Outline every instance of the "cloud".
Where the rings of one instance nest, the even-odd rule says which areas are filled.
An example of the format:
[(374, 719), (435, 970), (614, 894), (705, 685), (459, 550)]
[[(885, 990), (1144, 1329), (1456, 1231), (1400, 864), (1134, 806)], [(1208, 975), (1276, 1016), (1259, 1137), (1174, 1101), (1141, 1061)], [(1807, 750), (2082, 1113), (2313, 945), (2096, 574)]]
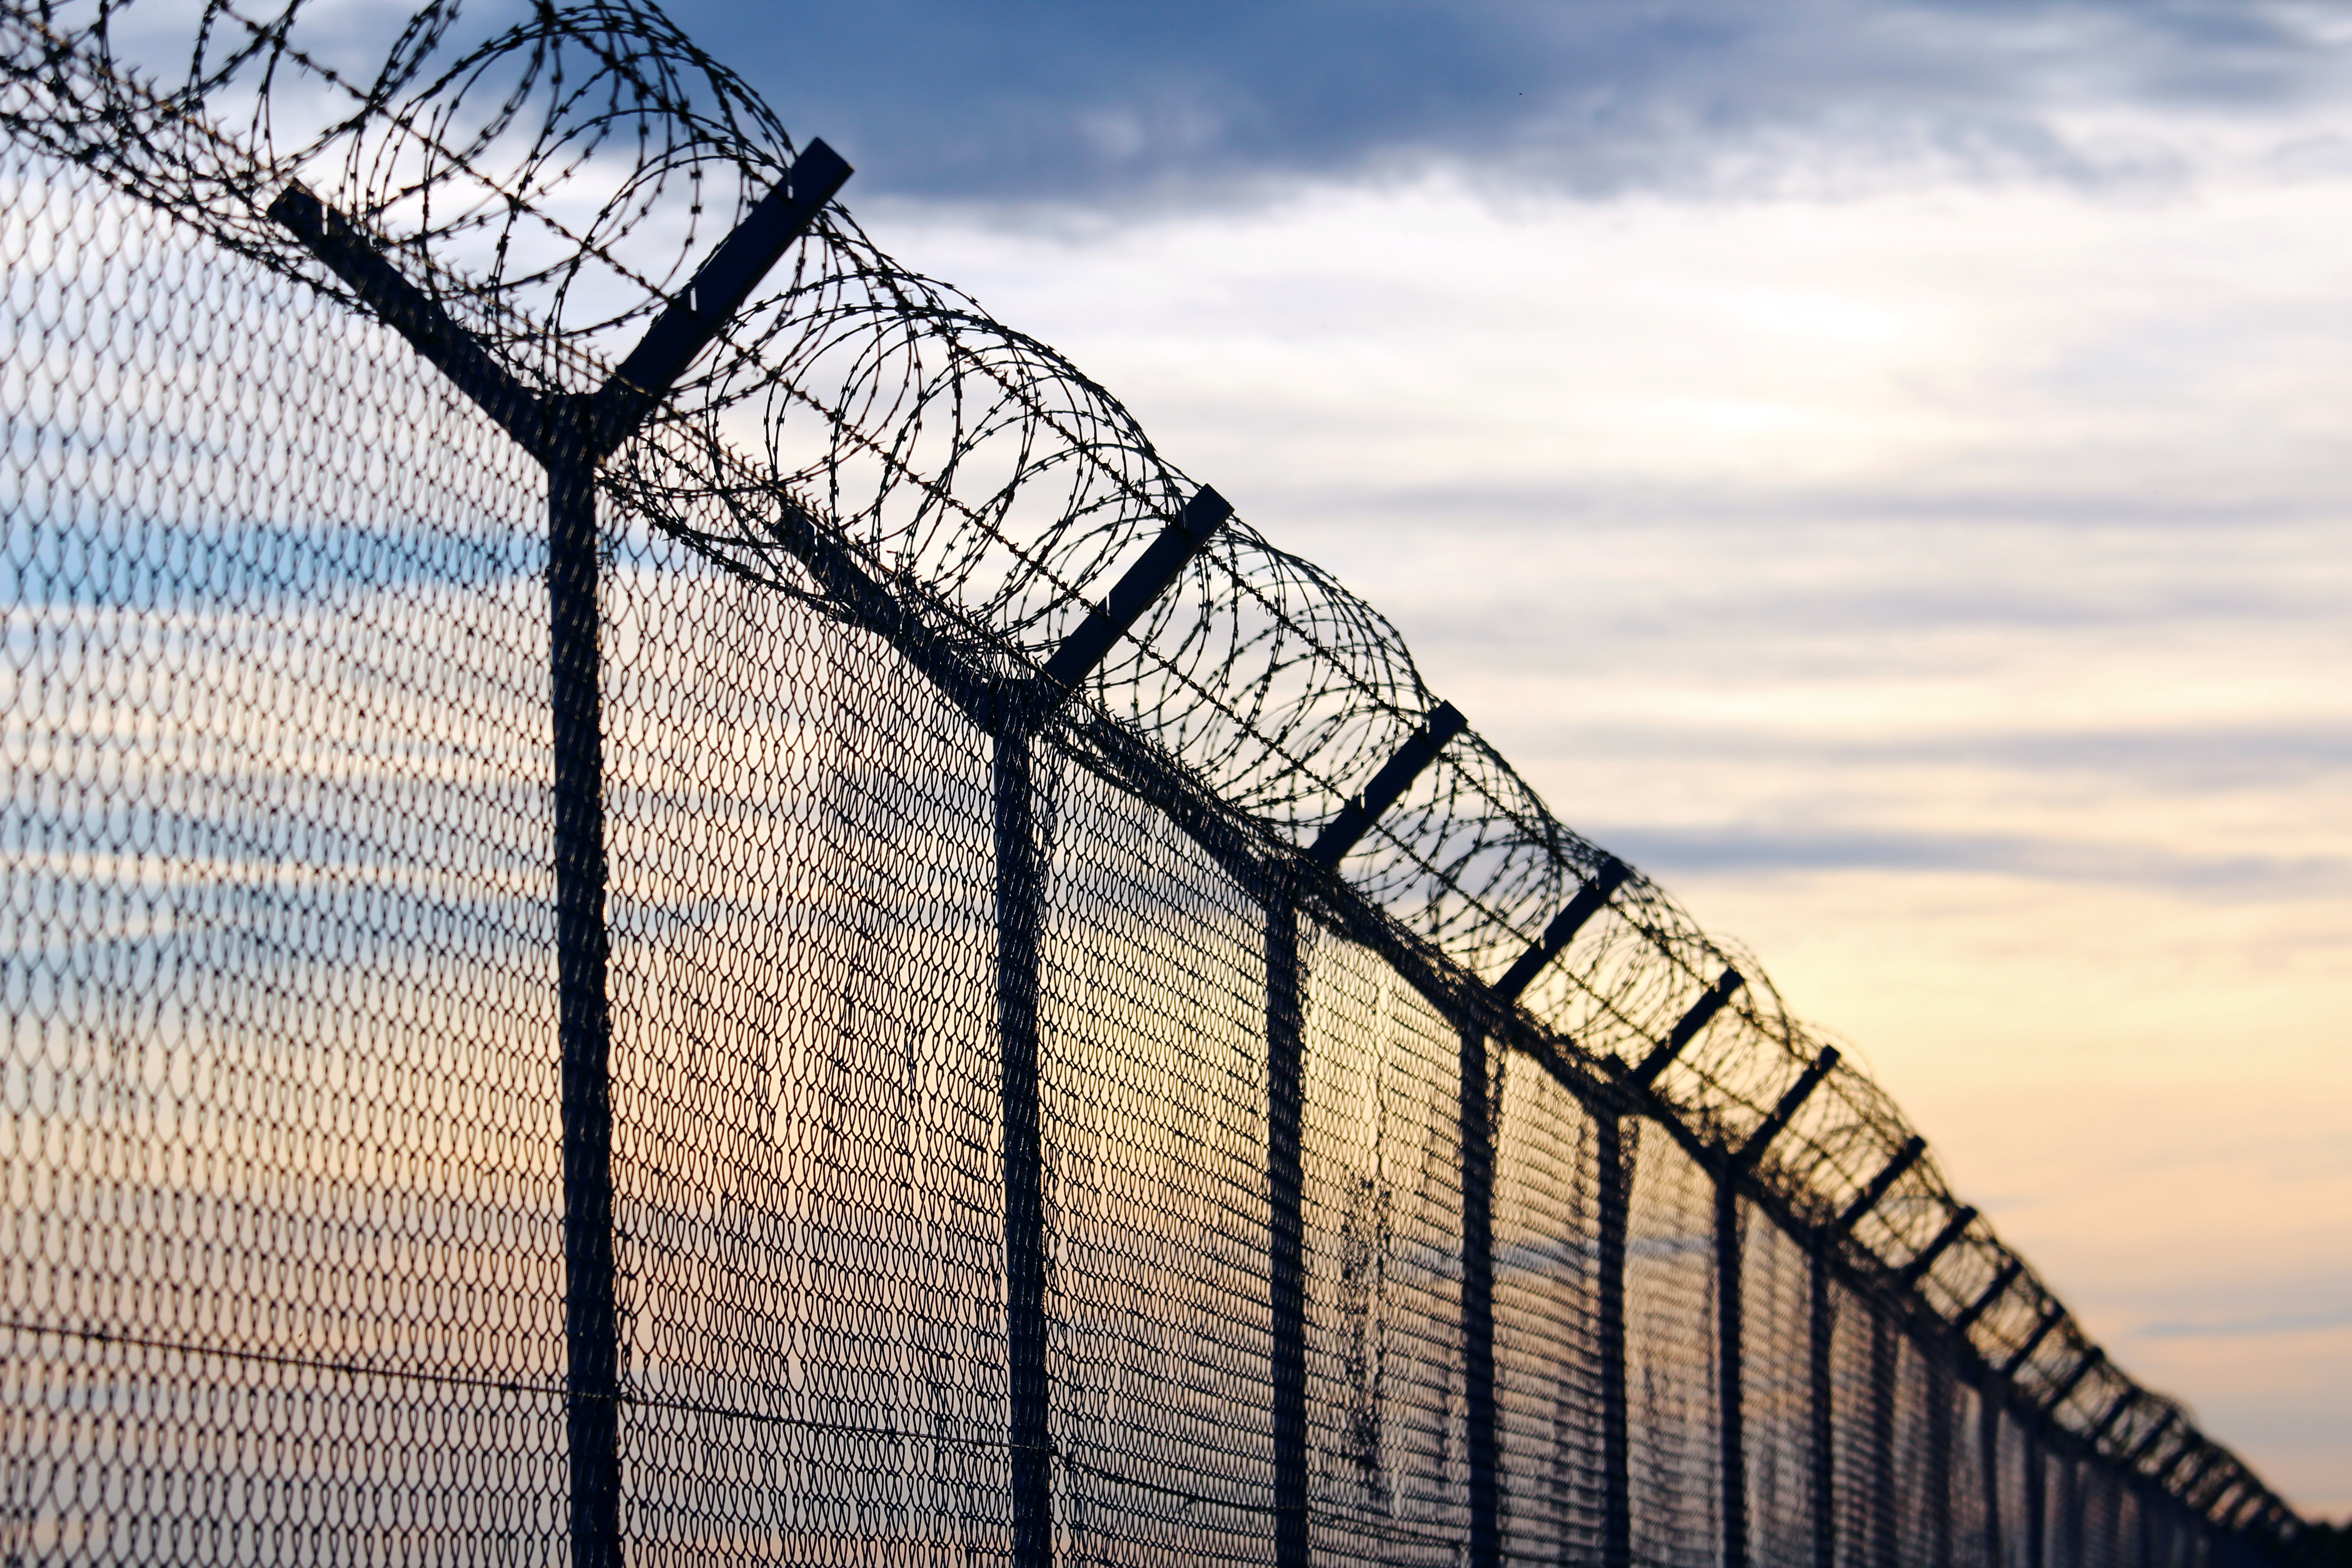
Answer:
[(2156, 888), (2212, 899), (2340, 896), (2352, 882), (2352, 865), (2335, 856), (2200, 855), (2142, 844), (2087, 842), (2077, 838), (1953, 832), (1855, 831), (1730, 827), (1685, 829), (1652, 825), (1598, 827), (1593, 836), (1635, 864), (1683, 876), (1846, 870), (1957, 872)]
[(2248, 787), (2275, 789), (2296, 784), (2335, 788), (2352, 782), (2352, 739), (2328, 721), (2301, 726), (2200, 725), (2182, 721), (2161, 728), (2003, 731), (1940, 726), (1924, 732), (1878, 733), (1865, 739), (1773, 726), (1691, 728), (1678, 725), (1572, 724), (1527, 727), (1526, 735), (1539, 749), (1714, 765), (1792, 765), (1846, 778), (1889, 770), (2011, 772), (2040, 777), (2102, 780), (2187, 795)]
[(2147, 1324), (2137, 1331), (2145, 1338), (2204, 1338), (2289, 1333), (2352, 1326), (2352, 1308), (2335, 1308), (2297, 1313), (2275, 1314), (2207, 1321), (2168, 1321)]
[(1646, 189), (1744, 190), (1852, 180), (1886, 164), (2129, 186), (2174, 177), (2183, 154), (2159, 139), (2090, 121), (2137, 114), (2274, 115), (2341, 99), (2352, 37), (2316, 10), (2274, 0), (1852, 0), (1410, 3), (1400, 0), (1211, 0), (1181, 7), (1023, 0), (983, 7), (914, 0), (787, 10), (678, 0), (671, 13), (700, 42), (758, 85), (797, 135), (821, 134), (849, 153), (866, 191), (972, 204), (1158, 203), (1223, 198), (1303, 178), (1342, 178), (1447, 163), (1584, 195)]

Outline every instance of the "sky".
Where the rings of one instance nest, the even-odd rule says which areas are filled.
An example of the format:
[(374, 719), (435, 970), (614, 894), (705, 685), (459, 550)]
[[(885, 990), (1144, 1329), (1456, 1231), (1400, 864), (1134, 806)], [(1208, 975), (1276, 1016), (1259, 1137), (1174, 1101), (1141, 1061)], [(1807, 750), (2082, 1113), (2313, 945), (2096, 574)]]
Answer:
[(827, 7), (677, 0), (675, 18), (762, 92), (797, 138), (822, 134), (858, 168), (845, 198), (879, 244), (1069, 355), (1137, 411), (1161, 447), (1279, 542), (1332, 568), (1402, 627), (1432, 684), (1513, 759), (1568, 823), (1657, 876), (1709, 928), (1748, 943), (1800, 1014), (1846, 1037), (1933, 1142), (1943, 1167), (2132, 1373), (2177, 1395), (2306, 1512), (2352, 1510), (2352, 5), (1615, 0), (1603, 4), (877, 4)]

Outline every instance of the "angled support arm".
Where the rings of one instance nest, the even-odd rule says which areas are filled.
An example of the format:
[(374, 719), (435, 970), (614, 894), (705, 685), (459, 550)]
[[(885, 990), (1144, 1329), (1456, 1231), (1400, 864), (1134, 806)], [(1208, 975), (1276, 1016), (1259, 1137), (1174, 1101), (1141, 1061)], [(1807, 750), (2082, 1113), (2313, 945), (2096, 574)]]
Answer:
[(2243, 1504), (2245, 1498), (2242, 1495), (2250, 1486), (2251, 1478), (2240, 1469), (2223, 1466), (2211, 1490), (2192, 1505), (2217, 1523), (2227, 1524), (2230, 1512)]
[(1103, 602), (1093, 606), (1055, 651), (1042, 673), (1055, 700), (1073, 690), (1098, 667), (1120, 637), (1127, 635), (1149, 607), (1169, 590), (1186, 565), (1206, 547), (1232, 515), (1232, 506), (1212, 488), (1202, 487), (1120, 578)]
[(2144, 1391), (2136, 1384), (2127, 1387), (2110, 1405), (2085, 1438), (2086, 1444), (2095, 1449), (2098, 1445), (2113, 1428), (2116, 1422), (2135, 1405), (2143, 1395)]
[(2177, 1497), (2195, 1481), (2197, 1476), (2210, 1460), (2210, 1449), (2199, 1441), (2185, 1441), (2177, 1447), (2167, 1460), (2151, 1477), (2153, 1483), (2161, 1489), (2168, 1486), (2175, 1471), (2179, 1470), (2183, 1461), (2194, 1455), (2202, 1456), (2198, 1465), (2192, 1467), (2180, 1488), (2174, 1492)]
[(1833, 1234), (1842, 1235), (1851, 1231), (1856, 1223), (1882, 1200), (1896, 1183), (1924, 1154), (1926, 1143), (1924, 1137), (1915, 1134), (1901, 1147), (1866, 1187), (1843, 1210), (1831, 1226)]
[(681, 299), (669, 302), (626, 360), (586, 403), (584, 426), (553, 411), (546, 400), (517, 381), (442, 305), (402, 275), (366, 236), (300, 184), (290, 185), (272, 203), (268, 215), (289, 231), (380, 317), (545, 466), (584, 459), (593, 467), (626, 439), (693, 361), (740, 308), (761, 279), (845, 183), (852, 171), (821, 139), (816, 141), (698, 270)]
[(545, 464), (555, 433), (540, 397), (510, 375), (441, 304), (408, 280), (366, 237), (305, 187), (293, 184), (270, 205), (268, 215), (297, 237), (380, 319), (396, 331), (528, 451)]
[(1842, 1058), (1835, 1047), (1825, 1047), (1777, 1102), (1772, 1111), (1761, 1121), (1734, 1156), (1735, 1165), (1743, 1170), (1757, 1163), (1772, 1141), (1788, 1126), (1801, 1105)]
[(2178, 1418), (2179, 1412), (2176, 1409), (2167, 1409), (2163, 1415), (2143, 1436), (2127, 1456), (2126, 1462), (2131, 1468), (2137, 1468), (2151, 1455), (2158, 1444), (2170, 1429)]
[(1307, 850), (1307, 858), (1326, 870), (1332, 870), (1434, 760), (1446, 744), (1466, 727), (1466, 719), (1449, 702), (1442, 702), (1378, 773), (1357, 798), (1346, 804)]
[(1595, 869), (1594, 879), (1581, 887), (1572, 900), (1548, 924), (1540, 938), (1528, 948), (1493, 988), (1497, 997), (1514, 1003), (1549, 963), (1561, 952), (1581, 927), (1606, 906), (1611, 897), (1630, 875), (1630, 868), (1613, 857), (1604, 856)]
[(619, 447), (666, 395), (698, 354), (734, 317), (788, 247), (802, 236), (850, 177), (853, 169), (821, 139), (812, 141), (792, 167), (698, 268), (684, 291), (659, 314), (636, 347), (593, 396), (588, 428), (594, 458), (599, 461)]
[(2013, 1376), (2042, 1342), (2058, 1325), (2063, 1317), (2063, 1308), (2053, 1299), (2048, 1302), (2033, 1331), (2002, 1364), (1998, 1373), (2004, 1380)]
[(2068, 1374), (2042, 1402), (2042, 1408), (2046, 1413), (2055, 1412), (2088, 1375), (2105, 1361), (2105, 1353), (2103, 1349), (2094, 1346), (2087, 1351)]
[(2236, 1489), (2245, 1482), (2245, 1471), (2235, 1457), (2216, 1445), (2214, 1458), (2203, 1468), (2197, 1480), (2180, 1489), (2182, 1495), (2195, 1511), (2210, 1520)]
[(2023, 1272), (2024, 1265), (2022, 1258), (2012, 1256), (1984, 1289), (1950, 1325), (1953, 1332), (1964, 1335), (1974, 1324), (2010, 1288)]
[(1897, 1281), (1906, 1288), (1915, 1285), (1941, 1255), (1958, 1240), (1978, 1215), (1975, 1207), (1964, 1205), (1956, 1211), (1932, 1239), (1898, 1271)]
[(2209, 1441), (2201, 1440), (2183, 1444), (2155, 1479), (2159, 1486), (2166, 1486), (2183, 1460), (2193, 1454), (2197, 1458), (2169, 1489), (2185, 1504), (2189, 1504), (2197, 1488), (2219, 1461), (2221, 1451)]
[(1727, 968), (1709, 990), (1687, 1011), (1664, 1041), (1657, 1045), (1628, 1075), (1633, 1083), (1647, 1089), (1746, 983), (1737, 969)]

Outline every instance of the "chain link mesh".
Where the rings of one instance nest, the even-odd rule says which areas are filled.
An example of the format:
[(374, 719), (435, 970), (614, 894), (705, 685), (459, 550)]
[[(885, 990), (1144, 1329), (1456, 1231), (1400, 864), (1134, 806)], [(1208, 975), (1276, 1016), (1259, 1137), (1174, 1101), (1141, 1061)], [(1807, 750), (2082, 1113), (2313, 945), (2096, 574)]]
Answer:
[[(591, 386), (713, 238), (791, 163), (792, 145), (758, 100), (647, 7), (562, 11), (465, 49), (428, 8), (365, 89), (299, 49), (295, 11), (261, 25), (216, 5), (186, 88), (146, 87), (103, 26), (9, 8), (0, 187), (6, 889), (0, 1552), (9, 1562), (1391, 1562), (2187, 1568), (2276, 1556), (2296, 1523), (2246, 1468), (2104, 1360), (2051, 1293), (1949, 1192), (1884, 1094), (1782, 1009), (1761, 969), (1561, 825), (1475, 733), (1448, 744), (1330, 876), (1302, 858), (1435, 702), (1378, 614), (1236, 520), (1065, 705), (1025, 684), (1193, 489), (1099, 387), (947, 289), (903, 272), (835, 207), (603, 481), (596, 566), (611, 1310), (583, 1323), (562, 1030), (548, 479), (537, 461), (261, 216), (296, 173), (320, 183), (537, 393)], [(583, 1543), (583, 1406), (615, 1420), (617, 1541)], [(1603, 899), (1516, 999), (1493, 987), (1582, 889)], [(570, 49), (603, 62), (508, 159)], [(617, 147), (638, 173), (604, 211), (583, 208)], [(610, 1342), (610, 1386), (581, 1380), (582, 1336)]]

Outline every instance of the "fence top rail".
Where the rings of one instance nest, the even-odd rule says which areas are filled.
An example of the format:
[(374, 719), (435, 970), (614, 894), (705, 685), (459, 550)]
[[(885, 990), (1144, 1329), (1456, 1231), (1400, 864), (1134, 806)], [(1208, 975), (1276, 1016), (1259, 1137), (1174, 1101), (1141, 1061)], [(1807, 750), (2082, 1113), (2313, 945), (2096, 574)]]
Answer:
[[(2273, 1535), (2296, 1524), (2247, 1470), (2104, 1358), (2049, 1289), (1950, 1189), (1898, 1108), (1824, 1033), (1792, 1017), (1755, 958), (1701, 930), (1657, 884), (1565, 826), (1474, 726), (1444, 740), (1393, 802), (1367, 814), (1363, 794), (1443, 709), (1392, 625), (1322, 571), (1234, 516), (1078, 681), (1078, 701), (1214, 794), (1265, 852), (1299, 858), (1343, 818), (1351, 844), (1334, 869), (1349, 889), (1436, 951), (1596, 1080), (1639, 1072), (1644, 1104), (1917, 1301), (2076, 1439), (2189, 1500), (2186, 1487)], [(536, 393), (583, 393), (605, 383), (613, 357), (681, 300), (699, 265), (792, 167), (801, 150), (761, 96), (646, 0), (535, 11), (484, 36), (464, 33), (454, 0), (431, 0), (368, 43), (347, 11), (319, 24), (294, 0), (266, 16), (213, 0), (176, 47), (120, 22), (131, 0), (102, 0), (73, 13), (0, 0), (0, 125), (268, 267), (350, 299), (268, 208), (292, 184), (316, 193)], [(673, 395), (607, 467), (605, 486), (645, 519), (729, 564), (842, 615), (881, 593), (1001, 679), (1031, 679), (1203, 487), (1158, 450), (1129, 412), (1050, 347), (998, 322), (965, 294), (899, 266), (835, 202), (678, 378)], [(821, 580), (778, 555), (779, 505), (824, 533), (847, 576)]]

